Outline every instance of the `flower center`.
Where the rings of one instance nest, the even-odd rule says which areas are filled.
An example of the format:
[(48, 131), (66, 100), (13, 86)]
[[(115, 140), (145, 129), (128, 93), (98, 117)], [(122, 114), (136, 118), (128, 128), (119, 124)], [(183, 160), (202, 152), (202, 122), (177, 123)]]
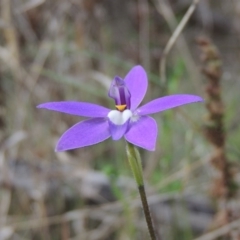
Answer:
[(131, 118), (133, 114), (132, 113), (129, 109), (127, 109), (121, 112), (117, 110), (113, 110), (108, 113), (108, 117), (110, 121), (116, 125), (123, 125), (125, 123)]
[(115, 77), (113, 81), (112, 82), (109, 92), (109, 96), (115, 100), (115, 105), (117, 110), (121, 112), (122, 112), (127, 109), (130, 109), (130, 101), (131, 95), (125, 84), (124, 80), (119, 77)]
[(123, 112), (127, 107), (127, 105), (125, 104), (121, 105), (115, 105), (116, 109), (121, 112)]

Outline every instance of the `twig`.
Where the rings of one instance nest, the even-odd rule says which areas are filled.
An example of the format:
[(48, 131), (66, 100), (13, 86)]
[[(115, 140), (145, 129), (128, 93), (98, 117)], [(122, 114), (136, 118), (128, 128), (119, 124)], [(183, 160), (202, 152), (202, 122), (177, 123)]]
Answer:
[(43, 4), (46, 0), (32, 0), (28, 1), (28, 2), (24, 4), (20, 7), (15, 10), (16, 13), (22, 13), (30, 10), (39, 6)]
[(170, 184), (171, 183), (182, 178), (188, 174), (186, 173), (190, 173), (197, 170), (197, 169), (201, 167), (205, 164), (209, 163), (211, 158), (210, 159), (210, 155), (203, 160), (201, 158), (200, 160), (188, 165), (184, 167), (178, 171), (167, 177), (163, 180), (157, 185), (154, 187), (156, 191), (158, 191), (163, 188)]
[[(20, 230), (33, 229), (51, 225), (58, 224), (59, 224), (65, 221), (73, 221), (78, 220), (84, 217), (87, 213), (91, 212), (92, 213), (97, 213), (97, 211), (109, 211), (113, 211), (117, 212), (121, 211), (123, 207), (123, 203), (122, 202), (118, 202), (114, 203), (110, 203), (102, 205), (99, 207), (92, 208), (92, 207), (76, 210), (70, 211), (63, 214), (50, 217), (38, 218), (29, 218), (29, 219), (16, 222), (9, 222), (5, 224), (15, 230)], [(179, 196), (179, 194), (173, 193), (171, 194), (160, 194), (162, 195), (157, 194), (149, 196), (148, 195), (148, 199), (149, 205), (154, 204), (172, 199), (177, 199)], [(130, 198), (125, 201), (130, 205), (131, 208), (137, 208), (141, 206), (141, 202), (139, 198), (134, 199)]]
[(19, 78), (18, 74), (20, 67), (20, 63), (19, 48), (18, 43), (17, 34), (15, 30), (14, 26), (12, 22), (12, 16), (11, 5), (12, 1), (8, 0), (3, 0), (1, 4), (1, 13), (3, 20), (6, 24), (6, 26), (8, 27), (4, 28), (3, 34), (5, 38), (7, 48), (10, 53), (11, 59), (10, 64), (11, 62), (11, 67), (16, 71), (13, 71), (14, 76), (15, 75), (18, 80)]
[[(161, 60), (159, 66), (160, 74), (162, 83), (165, 84), (166, 82), (166, 60), (169, 53), (178, 38), (182, 32), (187, 23), (195, 10), (200, 0), (193, 0), (191, 5), (190, 6), (182, 19), (174, 31), (163, 51)], [(174, 23), (168, 21), (171, 28), (173, 29), (176, 22), (173, 13), (169, 12), (170, 10), (169, 8), (163, 0), (161, 6), (161, 8), (158, 4), (157, 7), (158, 11), (164, 15), (167, 20), (168, 18), (165, 13), (169, 13), (169, 14), (173, 20)], [(187, 64), (191, 64), (191, 68), (195, 68), (191, 61), (188, 61)], [(195, 73), (195, 77), (196, 79), (196, 74), (198, 71), (196, 69)], [(188, 48), (184, 47), (185, 51), (185, 53)], [(187, 45), (182, 43), (181, 45)], [(183, 53), (183, 57), (185, 56)]]
[(147, 71), (149, 71), (150, 60), (149, 47), (149, 10), (148, 1), (146, 0), (138, 0), (138, 4), (139, 20), (139, 56), (141, 64), (144, 66)]
[(203, 132), (207, 141), (213, 146), (213, 150), (210, 162), (217, 173), (213, 180), (211, 189), (211, 193), (218, 205), (218, 213), (215, 218), (214, 225), (220, 226), (231, 221), (234, 215), (233, 210), (229, 204), (231, 199), (236, 195), (237, 185), (231, 170), (231, 164), (228, 156), (226, 152), (226, 140), (227, 142), (224, 120), (226, 114), (222, 97), (221, 76), (222, 78), (222, 60), (218, 50), (214, 44), (206, 37), (201, 37), (196, 39), (201, 51), (202, 71), (207, 81), (205, 88), (207, 116), (205, 118)]
[[(0, 190), (0, 225), (1, 229), (5, 229), (5, 227), (8, 217), (12, 195), (12, 194), (11, 190), (7, 187), (8, 173), (8, 167), (7, 167), (5, 155), (3, 151), (0, 151), (0, 173), (4, 179), (5, 180), (6, 186), (2, 187)], [(9, 232), (10, 236), (12, 232), (11, 229), (11, 228), (6, 228), (11, 231)]]
[(239, 228), (240, 224), (240, 219), (237, 220), (232, 222), (220, 228), (215, 230), (200, 237), (193, 240), (212, 240), (217, 239), (217, 238), (227, 234), (233, 230), (235, 228)]

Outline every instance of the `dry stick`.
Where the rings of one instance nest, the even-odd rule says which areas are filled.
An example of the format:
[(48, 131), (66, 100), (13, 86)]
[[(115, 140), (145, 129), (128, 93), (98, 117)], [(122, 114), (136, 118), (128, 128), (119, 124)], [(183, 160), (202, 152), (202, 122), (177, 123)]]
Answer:
[(13, 69), (13, 73), (16, 79), (19, 80), (20, 62), (19, 49), (16, 31), (12, 22), (12, 13), (11, 8), (12, 1), (8, 0), (2, 0), (1, 5), (1, 15), (3, 20), (6, 24), (6, 26), (4, 29), (3, 33), (6, 43), (7, 48), (10, 53), (11, 57), (11, 61), (7, 64)]
[[(28, 3), (23, 4), (14, 11), (17, 13), (21, 13), (26, 12), (43, 4), (46, 0), (35, 0), (31, 1), (26, 2)], [(8, 1), (10, 0), (6, 0)]]
[[(63, 214), (50, 217), (38, 218), (33, 218), (35, 219), (29, 218), (24, 220), (18, 221), (12, 222), (14, 221), (7, 222), (7, 226), (15, 230), (16, 231), (39, 228), (44, 226), (48, 226), (57, 224), (61, 224), (63, 222), (74, 221), (80, 219), (84, 216), (89, 212), (104, 211), (121, 211), (122, 207), (123, 207), (121, 202), (115, 202), (113, 203), (107, 203), (93, 209), (89, 208), (77, 210), (70, 211)], [(154, 204), (158, 202), (167, 201), (170, 199), (176, 199), (179, 197), (178, 194), (168, 194), (162, 195), (156, 194), (148, 196), (149, 205)], [(181, 178), (184, 174), (185, 170), (183, 169), (168, 178), (155, 188), (158, 190), (172, 182), (176, 180)], [(188, 166), (188, 170), (186, 171), (191, 171), (195, 170), (202, 165), (209, 162), (209, 157), (205, 157), (207, 158), (201, 162), (200, 161), (192, 164)], [(138, 208), (141, 204), (139, 199), (128, 198), (126, 200), (132, 208)], [(204, 239), (199, 239), (202, 240)]]
[[(13, 6), (11, 5), (13, 1), (7, 0), (3, 0), (2, 5), (2, 16), (8, 26), (9, 27), (5, 28), (4, 34), (6, 42), (6, 45), (12, 57), (12, 67), (11, 65), (13, 75), (18, 82), (19, 83), (23, 80), (22, 79), (26, 77), (26, 82), (28, 83), (32, 83), (32, 79), (29, 74), (27, 74), (22, 70), (21, 65), (19, 53), (19, 47), (18, 42), (17, 35), (16, 31), (12, 22), (12, 12)], [(1, 204), (9, 204), (11, 197), (10, 191), (8, 189), (4, 192), (5, 194), (5, 201), (1, 201)], [(46, 230), (46, 234), (43, 232), (45, 239), (50, 239), (47, 228)], [(46, 59), (45, 54), (43, 58), (43, 63)], [(5, 214), (5, 216), (8, 210), (8, 207), (6, 207)], [(20, 117), (20, 125), (22, 125), (22, 120)], [(24, 97), (28, 97), (27, 93)], [(39, 75), (38, 71), (37, 73), (37, 77)], [(33, 88), (30, 85), (30, 89)], [(19, 84), (18, 84), (15, 86), (19, 86)], [(35, 75), (31, 74), (31, 75), (35, 76), (36, 74)], [(41, 51), (41, 53), (43, 52), (45, 51)], [(34, 70), (36, 69), (31, 68)], [(47, 238), (46, 236), (47, 233)]]
[(230, 204), (231, 199), (236, 195), (236, 183), (232, 174), (230, 161), (226, 153), (226, 132), (224, 124), (225, 109), (222, 97), (221, 79), (222, 75), (222, 61), (218, 50), (210, 40), (204, 37), (196, 39), (201, 51), (202, 67), (202, 71), (207, 81), (205, 89), (207, 115), (205, 119), (203, 131), (206, 139), (213, 148), (211, 159), (211, 164), (218, 174), (213, 178), (213, 182), (211, 190), (212, 195), (217, 202), (218, 206), (217, 208), (218, 212), (216, 215), (213, 226), (220, 226), (231, 221), (234, 216), (233, 210)]
[[(64, 221), (73, 221), (78, 220), (84, 217), (91, 212), (91, 213), (99, 211), (103, 212), (104, 211), (113, 211), (117, 212), (121, 211), (123, 207), (123, 203), (119, 202), (110, 203), (104, 204), (101, 206), (93, 208), (91, 207), (83, 209), (75, 210), (67, 212), (61, 215), (51, 216), (52, 217), (36, 218), (29, 218), (26, 220), (19, 219), (21, 220), (14, 222), (9, 221), (6, 225), (11, 228), (15, 230), (20, 230), (33, 229), (45, 226), (48, 226), (56, 224), (60, 224)], [(148, 201), (150, 205), (155, 204), (159, 202), (169, 201), (170, 200), (177, 199), (181, 196), (178, 195), (180, 194), (173, 193), (169, 194), (159, 195), (159, 194), (148, 196)], [(141, 205), (141, 201), (138, 199), (127, 198), (126, 200), (130, 205), (131, 208), (139, 208)]]
[(209, 163), (211, 159), (209, 154), (204, 160), (201, 159), (184, 167), (178, 171), (172, 174), (164, 179), (156, 185), (154, 187), (155, 190), (158, 191), (167, 186), (171, 183), (182, 178), (186, 175), (186, 173), (190, 174), (191, 172), (195, 171), (204, 165)]
[(162, 57), (161, 59), (159, 69), (160, 67), (160, 74), (162, 83), (165, 84), (166, 82), (166, 59), (170, 51), (181, 33), (192, 15), (196, 8), (196, 7), (200, 0), (193, 0), (192, 4), (190, 6), (182, 19), (174, 31), (166, 46), (163, 51)]
[(147, 71), (149, 71), (150, 65), (149, 43), (149, 8), (148, 1), (146, 0), (138, 0), (138, 4), (139, 20), (139, 56), (141, 64), (142, 64)]
[[(8, 216), (8, 214), (10, 207), (11, 202), (12, 194), (11, 190), (6, 186), (3, 186), (1, 189), (0, 206), (0, 227), (4, 227), (6, 224)], [(7, 173), (6, 169), (7, 167), (5, 163), (6, 162), (5, 160), (4, 153), (0, 154), (3, 156), (0, 156), (0, 160), (4, 161), (3, 162), (1, 167), (0, 168), (1, 175), (2, 175), (6, 178)]]
[[(16, 31), (12, 22), (11, 1), (9, 0), (2, 0), (1, 5), (1, 16), (6, 25), (3, 32), (3, 36), (4, 36), (7, 48), (7, 52), (5, 52), (6, 54), (10, 56), (10, 61), (6, 64), (10, 64), (13, 69), (18, 68), (19, 68), (20, 64), (19, 57), (19, 51)], [(4, 226), (7, 220), (8, 213), (10, 206), (12, 196), (11, 191), (7, 187), (3, 187), (1, 190), (0, 207), (0, 226)], [(8, 172), (7, 170), (7, 166), (5, 163), (5, 157), (3, 152), (0, 152), (0, 158), (1, 164), (0, 169), (1, 175), (3, 175), (5, 179)], [(18, 79), (17, 76), (17, 72), (13, 71), (14, 76)], [(4, 121), (4, 116), (2, 116), (2, 125)]]
[(213, 240), (217, 239), (217, 238), (227, 234), (233, 230), (235, 228), (239, 228), (240, 224), (240, 220), (238, 218), (238, 220), (231, 222), (231, 223), (219, 228), (220, 229), (217, 229), (213, 231), (202, 236), (195, 239), (193, 240)]

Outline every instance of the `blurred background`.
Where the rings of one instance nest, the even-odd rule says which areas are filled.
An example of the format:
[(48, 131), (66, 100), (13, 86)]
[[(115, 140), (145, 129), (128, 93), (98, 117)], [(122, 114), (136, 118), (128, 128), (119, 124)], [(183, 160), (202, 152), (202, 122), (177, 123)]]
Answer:
[[(205, 103), (186, 106), (155, 115), (160, 130), (155, 153), (139, 150), (142, 156), (146, 188), (156, 232), (163, 240), (222, 239), (240, 239), (239, 231), (240, 217), (238, 185), (240, 180), (240, 111), (239, 107), (240, 67), (240, 0), (196, 0), (196, 9), (170, 51), (164, 50), (174, 31), (193, 2), (189, 0), (114, 0), (0, 0), (0, 14), (0, 240), (10, 239), (17, 240), (29, 239), (40, 240), (109, 240), (148, 239), (148, 234), (136, 186), (127, 162), (124, 141), (115, 142), (110, 139), (98, 145), (61, 153), (54, 152), (55, 144), (63, 132), (82, 119), (59, 113), (36, 109), (37, 104), (49, 101), (75, 100), (95, 103), (114, 109), (114, 103), (107, 95), (109, 85), (115, 74), (123, 77), (134, 65), (141, 64), (148, 72), (149, 86), (144, 102), (164, 95), (182, 93), (196, 94), (204, 97)], [(163, 59), (167, 64), (162, 66), (166, 73), (159, 70)]]

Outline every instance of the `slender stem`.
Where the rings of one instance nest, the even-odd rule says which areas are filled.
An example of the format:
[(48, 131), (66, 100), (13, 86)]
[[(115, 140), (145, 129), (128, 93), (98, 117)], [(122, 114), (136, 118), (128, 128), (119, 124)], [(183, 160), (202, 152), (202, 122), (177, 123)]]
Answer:
[(144, 183), (143, 178), (142, 169), (142, 165), (140, 155), (138, 149), (132, 144), (128, 142), (127, 143), (127, 148), (126, 146), (127, 152), (128, 160), (132, 170), (134, 177), (136, 181), (141, 199), (144, 212), (146, 221), (151, 239), (152, 240), (156, 240), (156, 237), (151, 217), (149, 208), (145, 191)]
[(152, 240), (156, 240), (155, 232), (154, 230), (152, 221), (150, 212), (146, 196), (145, 189), (144, 185), (140, 186), (138, 186), (138, 188), (140, 195), (141, 199), (144, 212), (145, 216), (145, 217), (149, 231), (149, 233), (151, 237)]

